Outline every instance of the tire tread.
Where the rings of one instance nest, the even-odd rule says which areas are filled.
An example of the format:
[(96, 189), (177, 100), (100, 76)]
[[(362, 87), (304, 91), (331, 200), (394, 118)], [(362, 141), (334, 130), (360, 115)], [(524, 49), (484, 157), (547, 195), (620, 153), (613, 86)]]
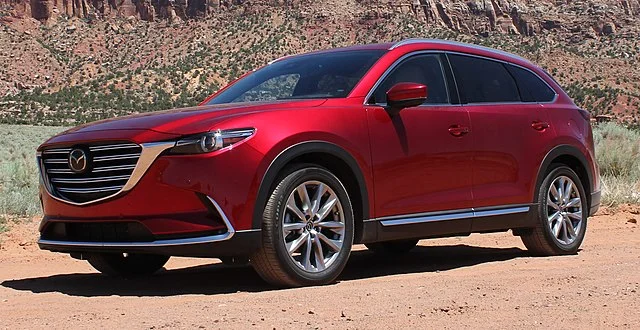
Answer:
[[(561, 249), (552, 242), (548, 232), (547, 225), (542, 217), (546, 217), (546, 215), (541, 213), (544, 209), (543, 204), (547, 197), (547, 188), (555, 177), (550, 174), (561, 170), (567, 172), (579, 180), (574, 180), (574, 183), (580, 187), (582, 196), (586, 199), (584, 195), (584, 190), (577, 174), (569, 167), (563, 164), (558, 163), (551, 167), (546, 174), (538, 193), (537, 199), (539, 206), (538, 220), (535, 227), (529, 232), (521, 236), (521, 240), (529, 252), (535, 256), (548, 256), (570, 254), (576, 253), (580, 243), (574, 249), (566, 250)], [(586, 219), (583, 224), (586, 231)], [(582, 209), (584, 213), (585, 208)]]

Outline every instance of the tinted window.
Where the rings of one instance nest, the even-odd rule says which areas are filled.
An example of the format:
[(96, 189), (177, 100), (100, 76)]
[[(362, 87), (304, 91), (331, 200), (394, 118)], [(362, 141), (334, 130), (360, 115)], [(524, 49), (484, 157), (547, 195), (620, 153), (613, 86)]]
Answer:
[(215, 104), (254, 101), (261, 101), (295, 99), (330, 98), (337, 98), (346, 97), (369, 69), (386, 51), (382, 50), (361, 50), (359, 51), (338, 51), (329, 53), (309, 54), (282, 59), (264, 67), (246, 76), (212, 99), (207, 104)]
[(502, 63), (495, 61), (460, 55), (449, 55), (451, 63), (460, 92), (462, 100), (467, 103), (498, 102), (519, 102), (520, 98), (519, 91), (513, 78)]
[(289, 98), (294, 94), (294, 90), (300, 77), (300, 74), (286, 74), (272, 78), (250, 89), (239, 96), (232, 102), (241, 102), (262, 101), (284, 99)]
[(427, 86), (428, 94), (427, 100), (424, 104), (436, 104), (449, 103), (449, 99), (447, 87), (443, 74), (443, 68), (440, 55), (434, 54), (418, 55), (410, 58), (402, 62), (395, 68), (391, 72), (376, 89), (369, 103), (375, 103), (382, 104), (386, 103), (386, 92), (397, 83), (406, 82), (410, 82), (422, 84)]
[(552, 101), (555, 96), (555, 92), (543, 81), (538, 76), (531, 72), (522, 68), (511, 65), (507, 65), (506, 67), (516, 80), (521, 96), (523, 102), (547, 102)]

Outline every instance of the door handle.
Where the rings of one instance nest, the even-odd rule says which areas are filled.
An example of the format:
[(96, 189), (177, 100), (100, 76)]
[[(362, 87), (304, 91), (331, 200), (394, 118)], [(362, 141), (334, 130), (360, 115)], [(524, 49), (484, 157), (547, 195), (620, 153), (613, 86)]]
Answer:
[(470, 131), (469, 127), (457, 125), (453, 125), (448, 128), (449, 133), (455, 137), (460, 137), (469, 133)]
[(531, 125), (532, 128), (538, 131), (543, 131), (548, 128), (550, 127), (549, 123), (541, 121), (534, 121)]

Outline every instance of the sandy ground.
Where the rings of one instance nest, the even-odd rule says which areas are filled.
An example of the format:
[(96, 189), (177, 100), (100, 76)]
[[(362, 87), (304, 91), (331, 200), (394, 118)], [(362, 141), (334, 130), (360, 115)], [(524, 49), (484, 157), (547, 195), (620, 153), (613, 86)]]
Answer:
[(148, 328), (347, 328), (581, 328), (586, 329), (619, 327), (640, 329), (640, 216), (637, 208), (614, 214), (600, 215), (590, 219), (587, 236), (581, 252), (575, 256), (537, 258), (529, 257), (519, 239), (508, 233), (477, 235), (471, 237), (421, 241), (420, 246), (407, 255), (399, 258), (380, 259), (358, 245), (338, 283), (322, 287), (275, 290), (265, 285), (250, 267), (225, 267), (216, 260), (174, 258), (167, 265), (167, 269), (150, 278), (133, 280), (113, 279), (98, 275), (88, 264), (63, 255), (38, 250), (35, 244), (37, 222), (28, 222), (16, 225), (8, 232), (1, 235), (0, 260), (0, 328)]

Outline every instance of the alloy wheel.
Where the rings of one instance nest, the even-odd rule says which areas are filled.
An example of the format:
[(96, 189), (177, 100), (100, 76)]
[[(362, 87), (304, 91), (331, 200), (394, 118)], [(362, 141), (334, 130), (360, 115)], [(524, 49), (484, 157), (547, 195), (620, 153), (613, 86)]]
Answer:
[(342, 205), (336, 193), (327, 185), (319, 181), (306, 181), (295, 188), (289, 196), (283, 218), (283, 237), (286, 249), (290, 257), (298, 267), (308, 272), (320, 272), (332, 266), (342, 249), (345, 233), (344, 213)]
[(548, 224), (554, 237), (560, 244), (569, 245), (573, 243), (577, 238), (583, 224), (583, 208), (581, 196), (578, 188), (572, 179), (566, 176), (558, 176), (551, 184), (548, 191), (546, 204)]

